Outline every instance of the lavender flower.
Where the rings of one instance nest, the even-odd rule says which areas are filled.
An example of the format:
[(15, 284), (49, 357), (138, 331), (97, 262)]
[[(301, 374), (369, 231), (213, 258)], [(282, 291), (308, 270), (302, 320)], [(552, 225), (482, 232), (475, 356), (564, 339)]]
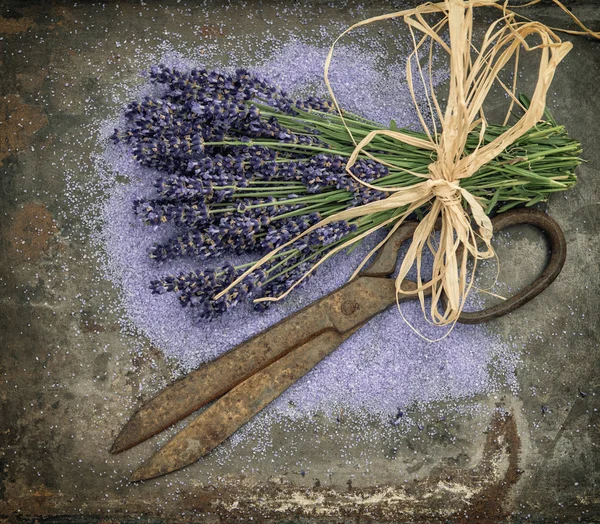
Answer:
[[(305, 217), (290, 218), (272, 225), (273, 219), (280, 215), (294, 211), (303, 206), (285, 205), (278, 205), (276, 200), (271, 197), (260, 199), (246, 199), (237, 201), (235, 209), (226, 213), (213, 214), (204, 220), (193, 223), (163, 244), (156, 244), (150, 251), (150, 258), (159, 261), (163, 261), (183, 256), (192, 256), (200, 260), (204, 260), (226, 254), (238, 254), (276, 247), (320, 220), (319, 214), (313, 213)], [(142, 211), (142, 218), (148, 223), (160, 223), (168, 220), (165, 213), (160, 216), (145, 202), (138, 204)], [(180, 215), (175, 214), (178, 220)]]
[(208, 211), (203, 200), (177, 201), (171, 201), (161, 198), (149, 200), (137, 200), (133, 202), (134, 211), (143, 221), (149, 225), (156, 225), (171, 221), (178, 225), (194, 225), (207, 223), (209, 218)]
[[(211, 318), (226, 311), (240, 302), (250, 297), (276, 296), (286, 291), (300, 279), (310, 266), (304, 259), (310, 257), (313, 263), (325, 256), (322, 248), (341, 240), (344, 236), (356, 230), (356, 226), (343, 221), (337, 221), (320, 228), (292, 244), (258, 271), (252, 273), (225, 295), (216, 301), (214, 297), (229, 285), (241, 274), (242, 269), (229, 264), (218, 270), (193, 271), (187, 274), (169, 275), (152, 282), (150, 286), (153, 293), (160, 294), (170, 291), (176, 293), (182, 306), (198, 307), (202, 318)], [(200, 233), (179, 239), (181, 243), (170, 245), (172, 250), (191, 251), (201, 259), (207, 258), (217, 251), (223, 252), (227, 250), (246, 251), (256, 246), (255, 230), (260, 225), (253, 221), (232, 223), (222, 220), (219, 228), (209, 227), (204, 235)], [(316, 213), (304, 217), (285, 221), (285, 226), (277, 229), (271, 228), (263, 243), (263, 247), (271, 248), (282, 245), (321, 219)], [(258, 311), (268, 307), (268, 302), (255, 304)], [(160, 254), (156, 254), (154, 258), (160, 258)]]
[[(113, 139), (124, 144), (139, 163), (156, 171), (155, 196), (134, 202), (134, 213), (146, 224), (156, 226), (169, 222), (178, 229), (170, 239), (151, 248), (149, 256), (158, 262), (188, 256), (199, 262), (212, 258), (253, 253), (261, 255), (290, 241), (322, 219), (321, 211), (329, 213), (334, 205), (358, 205), (381, 197), (380, 192), (365, 188), (345, 172), (347, 158), (338, 154), (326, 154), (320, 151), (332, 148), (319, 138), (320, 132), (307, 121), (293, 130), (286, 125), (303, 112), (312, 111), (322, 114), (334, 114), (332, 103), (313, 97), (294, 101), (283, 91), (241, 69), (230, 75), (198, 69), (184, 72), (161, 66), (150, 69), (151, 81), (165, 86), (165, 92), (159, 97), (130, 102), (125, 111), (126, 124), (123, 130), (115, 130)], [(228, 264), (215, 271), (202, 270), (165, 276), (151, 283), (153, 293), (175, 292), (182, 305), (194, 308), (202, 318), (211, 318), (252, 297), (277, 296), (295, 284), (310, 266), (322, 258), (330, 248), (356, 232), (357, 224), (337, 221), (319, 228), (283, 249), (269, 263), (217, 300), (215, 296), (241, 274), (242, 268)], [(361, 180), (372, 182), (390, 173), (387, 168), (371, 160), (360, 159), (351, 170)], [(280, 144), (297, 145), (299, 149), (276, 147)]]
[[(309, 213), (311, 214), (289, 219), (280, 224), (277, 224), (269, 228), (266, 235), (263, 239), (261, 245), (262, 249), (270, 250), (278, 247), (286, 243), (299, 234), (305, 231), (310, 227), (322, 220), (318, 213)], [(293, 247), (299, 248), (299, 244)]]
[(265, 277), (264, 273), (256, 272), (248, 276), (239, 284), (218, 300), (212, 298), (230, 285), (242, 272), (229, 264), (217, 270), (194, 271), (186, 274), (172, 275), (151, 282), (150, 288), (154, 294), (160, 294), (171, 291), (176, 293), (182, 306), (188, 306), (197, 308), (200, 317), (210, 319), (223, 313), (232, 307), (252, 296)]

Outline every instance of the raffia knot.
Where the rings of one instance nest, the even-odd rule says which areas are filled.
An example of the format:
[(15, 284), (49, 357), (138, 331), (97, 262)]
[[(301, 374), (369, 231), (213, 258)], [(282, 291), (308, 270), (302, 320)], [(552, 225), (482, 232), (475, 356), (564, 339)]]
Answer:
[(460, 187), (457, 182), (451, 182), (445, 179), (442, 178), (438, 179), (429, 179), (426, 183), (430, 188), (432, 194), (442, 202), (447, 205), (459, 203), (461, 202), (461, 196)]

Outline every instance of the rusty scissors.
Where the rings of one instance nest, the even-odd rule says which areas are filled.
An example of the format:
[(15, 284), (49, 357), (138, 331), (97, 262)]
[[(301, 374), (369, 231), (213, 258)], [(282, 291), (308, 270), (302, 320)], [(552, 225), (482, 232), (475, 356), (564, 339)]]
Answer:
[[(215, 401), (131, 475), (131, 482), (153, 478), (177, 470), (194, 462), (214, 449), (303, 376), (373, 317), (396, 303), (395, 281), (390, 276), (394, 273), (400, 246), (414, 234), (417, 223), (409, 221), (400, 227), (381, 249), (371, 265), (356, 278), (340, 288), (302, 309), (168, 386), (145, 404), (130, 418), (114, 442), (111, 453), (122, 452), (155, 435), (209, 403)], [(494, 230), (498, 231), (513, 225), (526, 224), (535, 226), (545, 234), (549, 243), (550, 255), (546, 267), (535, 281), (504, 302), (477, 312), (463, 312), (458, 321), (462, 323), (482, 323), (502, 316), (520, 307), (546, 289), (559, 274), (566, 260), (566, 240), (558, 224), (543, 212), (531, 209), (518, 209), (501, 214), (493, 219)], [(415, 283), (405, 279), (402, 286), (405, 291), (417, 289)], [(411, 294), (400, 294), (400, 301), (415, 298)]]

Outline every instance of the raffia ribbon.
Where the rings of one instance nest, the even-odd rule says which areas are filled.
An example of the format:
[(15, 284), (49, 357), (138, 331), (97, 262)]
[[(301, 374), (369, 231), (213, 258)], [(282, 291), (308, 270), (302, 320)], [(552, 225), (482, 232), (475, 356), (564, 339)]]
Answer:
[[(316, 229), (334, 221), (351, 219), (387, 210), (406, 208), (404, 212), (334, 248), (280, 297), (263, 297), (256, 301), (274, 301), (282, 299), (329, 257), (359, 241), (379, 228), (394, 224), (385, 239), (372, 250), (355, 271), (353, 279), (370, 258), (413, 211), (428, 203), (432, 206), (417, 228), (396, 280), (396, 291), (406, 293), (400, 286), (414, 264), (417, 270), (417, 288), (413, 292), (419, 297), (423, 313), (433, 324), (444, 325), (456, 322), (471, 286), (477, 261), (494, 255), (491, 240), (493, 231), (491, 222), (477, 198), (459, 185), (460, 181), (471, 176), (522, 136), (542, 118), (546, 103), (546, 96), (558, 65), (572, 48), (572, 43), (562, 41), (548, 26), (531, 20), (517, 21), (518, 15), (498, 0), (445, 0), (361, 21), (345, 30), (332, 45), (325, 64), (325, 81), (338, 112), (343, 117), (343, 112), (336, 99), (328, 78), (335, 45), (345, 35), (353, 29), (382, 20), (403, 18), (413, 38), (414, 49), (407, 62), (407, 82), (422, 126), (428, 136), (427, 140), (414, 137), (400, 131), (388, 130), (374, 130), (357, 144), (350, 130), (346, 128), (356, 147), (347, 163), (346, 172), (364, 186), (391, 192), (387, 198), (340, 212), (323, 220), (292, 240), (272, 251), (245, 272), (217, 297), (221, 296), (280, 251)], [(435, 152), (437, 158), (429, 167), (429, 172), (424, 181), (408, 187), (386, 188), (371, 185), (356, 178), (350, 170), (361, 154), (385, 164), (365, 149), (377, 135), (383, 135), (410, 145)], [(515, 124), (487, 145), (482, 145), (487, 123), (483, 109), (483, 104), (494, 82), (498, 81), (512, 99), (506, 122), (515, 102), (516, 80), (521, 47), (527, 51), (540, 50), (540, 58), (537, 83), (529, 107)], [(450, 81), (448, 101), (443, 114), (434, 92), (431, 78), (432, 44), (429, 51), (429, 90), (419, 59), (419, 50), (428, 42), (437, 43), (448, 53), (450, 61)], [(484, 5), (502, 9), (502, 16), (490, 25), (478, 50), (472, 45), (473, 9)], [(434, 129), (430, 131), (417, 103), (413, 82), (412, 58), (416, 58), (419, 74), (426, 92), (428, 106)], [(426, 246), (434, 254), (432, 278), (424, 283), (421, 277), (422, 254)], [(515, 62), (513, 88), (506, 87), (497, 76), (513, 57)], [(480, 126), (480, 145), (470, 154), (464, 154), (468, 134)], [(583, 31), (567, 31), (573, 34), (587, 34), (598, 39), (600, 35), (589, 30), (557, 0), (552, 0), (577, 21)], [(435, 247), (431, 240), (436, 221), (440, 215), (442, 224), (438, 243)], [(425, 18), (426, 14), (441, 14), (441, 19), (432, 27)], [(431, 289), (432, 299), (428, 316), (425, 309), (425, 292)], [(441, 33), (448, 26), (450, 46), (442, 39)], [(467, 263), (469, 256), (474, 260), (472, 271), (468, 272)], [(539, 42), (531, 46), (526, 39), (532, 35)], [(483, 241), (484, 251), (478, 249), (478, 236)], [(415, 29), (423, 34), (418, 42), (415, 36)], [(437, 133), (436, 120), (441, 123), (442, 131)], [(533, 5), (541, 0), (535, 0), (526, 5)], [(472, 220), (477, 226), (477, 232), (473, 229)], [(445, 306), (441, 296), (447, 296)]]

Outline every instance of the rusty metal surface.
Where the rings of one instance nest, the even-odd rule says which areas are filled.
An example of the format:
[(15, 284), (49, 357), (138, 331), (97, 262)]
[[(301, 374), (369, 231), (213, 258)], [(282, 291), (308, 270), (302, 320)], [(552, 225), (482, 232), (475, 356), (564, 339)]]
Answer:
[[(89, 158), (97, 152), (90, 125), (117, 111), (127, 86), (138, 85), (142, 53), (166, 41), (174, 48), (225, 48), (243, 32), (279, 34), (294, 24), (309, 41), (316, 26), (330, 18), (345, 24), (397, 8), (395, 2), (315, 2), (307, 13), (311, 21), (278, 18), (273, 2), (230, 4), (209, 0), (201, 5), (176, 0), (108, 3), (19, 0), (0, 2), (0, 291), (0, 524), (92, 524), (167, 524), (253, 522), (364, 524), (398, 522), (599, 522), (598, 484), (600, 480), (600, 384), (598, 378), (600, 258), (600, 132), (596, 121), (600, 110), (597, 80), (600, 67), (598, 42), (576, 38), (576, 48), (557, 74), (549, 101), (555, 116), (582, 144), (586, 161), (578, 170), (579, 183), (568, 195), (552, 197), (547, 210), (563, 226), (570, 252), (560, 277), (542, 295), (513, 315), (486, 325), (491, 335), (518, 347), (517, 390), (502, 386), (496, 393), (464, 400), (465, 408), (475, 401), (482, 409), (434, 418), (446, 405), (443, 399), (420, 411), (433, 417), (419, 425), (346, 448), (369, 430), (369, 423), (348, 413), (331, 422), (316, 414), (305, 423), (267, 429), (270, 448), (253, 453), (257, 440), (235, 449), (236, 462), (224, 460), (217, 450), (194, 465), (154, 481), (131, 484), (125, 480), (173, 431), (114, 457), (108, 447), (131, 412), (182, 372), (153, 345), (138, 351), (139, 334), (123, 333), (118, 310), (105, 307), (118, 304), (118, 294), (111, 283), (98, 280), (98, 270), (90, 259), (93, 247), (80, 236), (80, 211), (65, 192), (65, 175), (85, 189), (95, 172)], [(538, 238), (520, 229), (522, 251), (517, 264), (503, 261), (508, 282), (519, 281), (533, 251), (540, 248)], [(585, 23), (598, 28), (597, 2), (579, 0), (568, 3)], [(527, 13), (553, 26), (565, 25), (565, 17), (547, 4)], [(293, 460), (281, 461), (281, 450), (292, 447), (296, 454)], [(312, 460), (309, 469), (295, 460)], [(347, 451), (346, 460), (339, 460), (339, 449)], [(213, 23), (224, 12), (223, 24)], [(268, 41), (266, 55), (276, 45)], [(101, 200), (101, 187), (92, 196)]]
[(524, 473), (522, 457), (523, 446), (515, 413), (507, 412), (503, 414), (495, 414), (487, 423), (487, 431), (484, 439), (479, 443), (480, 451), (477, 461), (466, 467), (451, 461), (440, 464), (424, 477), (410, 483), (364, 489), (356, 488), (350, 482), (344, 492), (328, 489), (317, 484), (309, 490), (300, 490), (292, 485), (281, 484), (251, 486), (257, 491), (249, 498), (247, 487), (243, 482), (227, 493), (214, 493), (210, 499), (216, 507), (221, 508), (220, 515), (235, 519), (278, 519), (281, 514), (280, 509), (284, 507), (288, 518), (298, 518), (292, 522), (304, 522), (303, 518), (308, 514), (313, 516), (307, 522), (331, 523), (344, 522), (404, 522), (455, 523), (465, 524), (474, 521), (496, 523), (510, 520), (511, 512), (506, 509), (511, 491)]
[(253, 417), (311, 369), (350, 336), (351, 332), (343, 334), (333, 330), (328, 330), (318, 335), (267, 367), (257, 372), (215, 402), (163, 447), (143, 465), (134, 472), (129, 481), (136, 481), (148, 479), (174, 471), (194, 462), (212, 450)]

